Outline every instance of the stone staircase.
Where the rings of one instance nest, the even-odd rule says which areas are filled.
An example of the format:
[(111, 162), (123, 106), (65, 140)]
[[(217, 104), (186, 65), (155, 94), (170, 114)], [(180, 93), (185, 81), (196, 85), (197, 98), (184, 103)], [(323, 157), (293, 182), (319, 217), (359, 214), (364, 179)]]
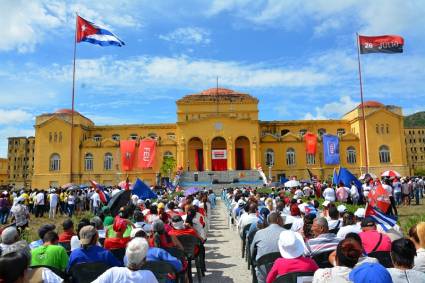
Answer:
[(243, 185), (248, 186), (262, 186), (263, 182), (262, 178), (257, 170), (232, 170), (230, 171), (214, 171), (192, 172), (194, 171), (187, 172), (183, 172), (179, 180), (179, 185), (184, 188), (193, 187), (200, 187), (217, 188), (241, 186)]

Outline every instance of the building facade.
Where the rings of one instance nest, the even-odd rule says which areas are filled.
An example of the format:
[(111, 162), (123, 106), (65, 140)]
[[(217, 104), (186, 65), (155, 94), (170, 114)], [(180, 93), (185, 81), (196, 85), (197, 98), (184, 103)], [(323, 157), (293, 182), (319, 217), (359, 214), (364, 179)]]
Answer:
[(0, 188), (8, 186), (9, 182), (8, 173), (8, 159), (4, 158), (0, 158)]
[[(309, 172), (321, 179), (330, 177), (335, 166), (324, 165), (321, 135), (325, 133), (339, 135), (340, 147), (341, 165), (358, 175), (366, 171), (365, 148), (363, 142), (363, 125), (361, 121), (361, 110), (358, 106), (338, 120), (264, 121), (259, 120), (258, 99), (248, 94), (221, 88), (214, 88), (195, 94), (187, 95), (177, 101), (177, 122), (172, 124), (148, 124), (97, 126), (89, 119), (75, 111), (72, 142), (73, 151), (70, 150), (71, 130), (71, 110), (63, 110), (38, 116), (36, 120), (35, 159), (32, 187), (43, 188), (61, 185), (68, 182), (83, 183), (93, 180), (105, 184), (115, 184), (129, 176), (130, 180), (139, 177), (151, 184), (155, 184), (164, 156), (173, 157), (176, 161), (176, 167), (170, 174), (174, 174), (178, 167), (188, 171), (247, 170), (255, 169), (259, 166), (275, 180), (282, 176), (289, 177), (305, 178), (309, 176)], [(365, 108), (368, 164), (370, 172), (378, 174), (387, 169), (395, 169), (405, 176), (409, 173), (406, 155), (402, 112), (400, 107), (386, 106), (377, 102), (365, 102)], [(120, 139), (134, 139), (138, 142), (146, 137), (157, 140), (156, 158), (152, 168), (144, 170), (137, 169), (127, 172), (121, 171)], [(304, 135), (309, 132), (319, 135), (316, 155), (306, 155)]]
[(25, 187), (32, 187), (32, 177), (34, 173), (34, 157), (35, 141), (35, 137), (12, 137), (8, 139), (8, 180), (9, 184), (13, 185), (18, 188)]
[(405, 134), (405, 139), (407, 156), (408, 166), (409, 164), (410, 175), (414, 175), (418, 173), (425, 172), (425, 127), (417, 127), (415, 128), (405, 128), (404, 132)]

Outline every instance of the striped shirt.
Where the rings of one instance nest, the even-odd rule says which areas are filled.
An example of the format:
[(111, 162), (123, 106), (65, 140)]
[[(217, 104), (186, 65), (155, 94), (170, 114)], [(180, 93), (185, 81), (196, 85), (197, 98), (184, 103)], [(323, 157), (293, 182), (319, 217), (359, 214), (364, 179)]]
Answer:
[(336, 237), (336, 235), (332, 233), (324, 233), (326, 234), (322, 234), (315, 238), (311, 239), (307, 241), (306, 246), (304, 253), (305, 255), (314, 256), (315, 256), (321, 253), (336, 250), (336, 248), (341, 239)]

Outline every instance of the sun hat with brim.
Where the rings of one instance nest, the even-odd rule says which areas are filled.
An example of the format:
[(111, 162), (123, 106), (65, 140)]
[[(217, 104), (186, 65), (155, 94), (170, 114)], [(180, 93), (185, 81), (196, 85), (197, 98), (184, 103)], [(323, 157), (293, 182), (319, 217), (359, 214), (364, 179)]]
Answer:
[(87, 225), (82, 228), (79, 233), (80, 239), (80, 243), (83, 245), (89, 245), (92, 241), (93, 237), (97, 234), (97, 230), (91, 225)]
[(304, 253), (305, 245), (302, 236), (298, 233), (288, 230), (287, 231), (283, 231), (281, 232), (279, 237), (278, 244), (279, 250), (282, 257), (287, 259), (291, 259), (299, 257)]
[(349, 280), (355, 283), (383, 283), (392, 282), (392, 277), (388, 271), (385, 267), (378, 263), (363, 263), (352, 270), (349, 275)]

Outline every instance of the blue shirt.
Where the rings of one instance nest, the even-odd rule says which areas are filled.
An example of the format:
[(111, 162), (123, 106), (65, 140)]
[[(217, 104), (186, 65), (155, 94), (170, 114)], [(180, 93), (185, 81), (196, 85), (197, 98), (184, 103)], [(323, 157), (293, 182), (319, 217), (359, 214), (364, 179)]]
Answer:
[(43, 240), (41, 239), (34, 241), (29, 244), (29, 246), (31, 250), (41, 246), (43, 245)]
[(87, 249), (79, 248), (71, 252), (67, 268), (67, 272), (75, 264), (82, 263), (103, 262), (111, 267), (122, 266), (122, 265), (111, 252), (102, 247), (94, 245), (96, 246), (91, 246)]
[[(182, 269), (182, 263), (180, 260), (173, 256), (163, 249), (154, 247), (150, 247), (147, 252), (146, 261), (164, 261), (172, 265), (174, 269), (179, 273)], [(125, 255), (124, 260), (124, 265), (127, 265), (127, 258)]]

